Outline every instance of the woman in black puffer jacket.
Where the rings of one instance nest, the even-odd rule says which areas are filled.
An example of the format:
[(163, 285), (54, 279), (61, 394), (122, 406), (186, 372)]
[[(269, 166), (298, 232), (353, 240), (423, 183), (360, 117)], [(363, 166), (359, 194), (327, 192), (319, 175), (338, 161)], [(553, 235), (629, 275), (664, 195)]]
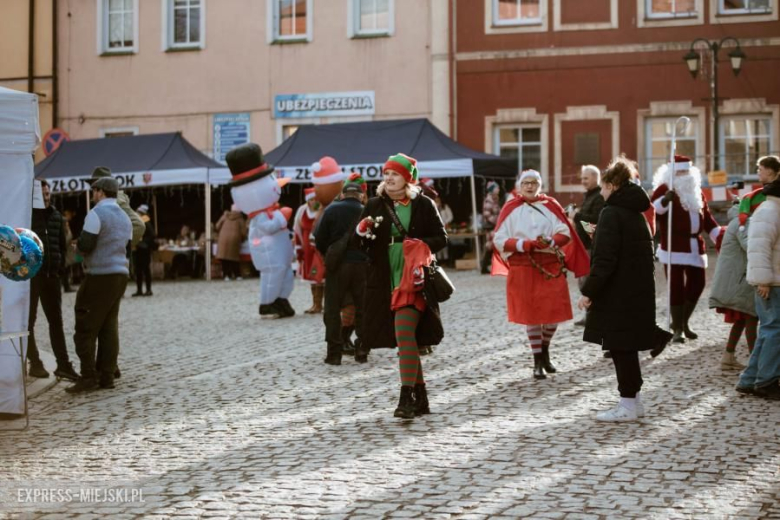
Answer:
[(657, 348), (660, 342), (668, 342), (673, 335), (657, 328), (655, 318), (655, 273), (652, 237), (643, 214), (651, 205), (647, 192), (630, 180), (636, 168), (632, 161), (620, 156), (611, 163), (601, 180), (601, 193), (606, 202), (598, 221), (591, 254), (591, 272), (581, 291), (583, 295), (578, 304), (581, 309), (587, 309), (584, 340), (602, 345), (602, 349), (610, 351), (615, 367), (621, 399), (616, 409), (597, 414), (597, 420), (612, 421), (632, 421), (644, 415), (644, 408), (638, 396), (643, 382), (637, 352)]

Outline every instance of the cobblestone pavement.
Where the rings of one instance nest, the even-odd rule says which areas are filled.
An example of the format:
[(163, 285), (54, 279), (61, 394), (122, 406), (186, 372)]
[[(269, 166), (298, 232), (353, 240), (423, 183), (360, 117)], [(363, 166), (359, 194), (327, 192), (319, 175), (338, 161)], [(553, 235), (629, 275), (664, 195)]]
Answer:
[[(594, 412), (611, 407), (617, 398), (613, 367), (596, 346), (582, 343), (580, 330), (570, 322), (561, 326), (551, 349), (560, 372), (541, 382), (532, 380), (530, 351), (523, 329), (505, 322), (504, 279), (455, 272), (456, 296), (443, 306), (447, 339), (424, 362), (433, 414), (407, 422), (392, 417), (399, 386), (394, 351), (373, 351), (366, 366), (347, 359), (340, 368), (322, 364), (325, 348), (320, 315), (261, 322), (256, 313), (257, 279), (240, 282), (181, 282), (156, 285), (154, 298), (125, 298), (121, 310), (122, 374), (116, 388), (77, 396), (66, 395), (63, 382), (33, 400), (30, 431), (0, 434), (0, 515), (9, 518), (473, 518), (780, 518), (780, 404), (735, 394), (736, 372), (721, 372), (719, 362), (728, 327), (702, 301), (694, 319), (701, 339), (672, 347), (656, 360), (644, 359), (646, 418), (632, 424), (607, 424), (594, 421)], [(300, 313), (310, 302), (309, 290), (298, 284), (291, 300)], [(64, 301), (68, 338), (72, 337), (72, 293)], [(41, 344), (46, 341), (45, 320), (39, 320)], [(738, 356), (745, 362), (747, 349), (741, 344)]]

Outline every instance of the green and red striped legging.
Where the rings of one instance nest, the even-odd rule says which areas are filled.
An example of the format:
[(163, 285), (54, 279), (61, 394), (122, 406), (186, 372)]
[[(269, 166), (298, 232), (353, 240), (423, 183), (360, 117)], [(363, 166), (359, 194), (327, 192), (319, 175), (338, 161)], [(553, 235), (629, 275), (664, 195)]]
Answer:
[(396, 340), (398, 346), (399, 366), (400, 377), (402, 386), (413, 386), (416, 384), (424, 384), (423, 373), (415, 332), (421, 316), (421, 314), (414, 306), (409, 306), (396, 310), (394, 320), (394, 325)]

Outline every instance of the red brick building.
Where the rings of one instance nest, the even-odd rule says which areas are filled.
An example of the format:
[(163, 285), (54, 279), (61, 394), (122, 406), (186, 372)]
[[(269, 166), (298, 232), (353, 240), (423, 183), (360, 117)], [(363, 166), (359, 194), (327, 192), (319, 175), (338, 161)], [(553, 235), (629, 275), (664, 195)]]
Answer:
[[(518, 168), (537, 168), (546, 180), (546, 191), (556, 194), (563, 203), (580, 198), (579, 166), (590, 163), (603, 167), (621, 151), (638, 161), (643, 178), (648, 184), (656, 167), (668, 157), (672, 124), (681, 114), (692, 118), (687, 134), (678, 137), (678, 152), (692, 156), (704, 172), (714, 168), (713, 139), (718, 139), (720, 166), (732, 179), (755, 173), (754, 160), (761, 155), (780, 152), (780, 29), (778, 0), (522, 0), (454, 0), (452, 17), (454, 29), (453, 135), (467, 146), (518, 159)], [(739, 76), (733, 75), (728, 56), (737, 47), (726, 41), (719, 53), (719, 128), (713, 129), (708, 73), (693, 80), (683, 58), (697, 37), (717, 42), (728, 36), (737, 38), (744, 56)], [(699, 72), (711, 70), (711, 52), (703, 52)]]

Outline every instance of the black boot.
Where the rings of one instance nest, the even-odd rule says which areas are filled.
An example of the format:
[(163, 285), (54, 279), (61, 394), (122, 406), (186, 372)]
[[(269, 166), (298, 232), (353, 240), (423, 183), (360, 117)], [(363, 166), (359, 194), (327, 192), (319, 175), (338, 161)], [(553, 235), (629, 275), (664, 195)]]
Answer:
[(656, 325), (654, 333), (653, 343), (654, 347), (649, 354), (654, 358), (661, 354), (668, 344), (673, 338), (675, 336), (671, 333), (661, 328)]
[(415, 416), (419, 416), (429, 414), (431, 413), (428, 400), (426, 386), (425, 384), (415, 384), (414, 389)]
[(361, 363), (365, 363), (368, 361), (368, 357), (369, 349), (365, 346), (363, 341), (359, 337), (355, 341), (355, 353), (354, 358), (356, 362)]
[(288, 300), (284, 298), (277, 298), (274, 302), (274, 306), (281, 311), (280, 318), (291, 317), (295, 315), (295, 311), (292, 307)]
[(543, 353), (534, 353), (534, 362), (533, 377), (536, 379), (546, 379), (546, 376), (544, 372), (543, 365)]
[(266, 318), (279, 318), (282, 312), (275, 304), (260, 304), (259, 309), (259, 313), (261, 317)]
[(414, 386), (402, 386), (398, 405), (394, 413), (394, 417), (409, 419), (413, 419), (415, 416)]
[(671, 314), (671, 326), (673, 334), (672, 342), (677, 343), (685, 343), (685, 337), (683, 336), (684, 308), (680, 304), (675, 306), (671, 306), (670, 310)]
[(80, 393), (89, 391), (94, 390), (98, 388), (98, 383), (96, 379), (92, 378), (81, 378), (72, 386), (65, 389), (66, 393)]
[(54, 372), (55, 377), (59, 379), (66, 380), (74, 382), (78, 380), (80, 376), (74, 369), (71, 363), (69, 361), (62, 364), (58, 364), (57, 368)]
[(348, 355), (355, 355), (355, 346), (351, 339), (352, 333), (354, 330), (354, 326), (343, 326), (341, 330), (342, 344), (342, 353)]
[(327, 352), (326, 357), (324, 361), (327, 364), (336, 366), (341, 365), (342, 355), (341, 349), (341, 345), (328, 343), (327, 348)]
[(549, 350), (549, 344), (543, 344), (542, 346), (543, 364), (543, 368), (545, 372), (550, 373), (556, 373), (557, 369), (552, 365), (550, 361)]
[(696, 306), (696, 302), (685, 302), (683, 308), (683, 328), (684, 336), (688, 339), (694, 340), (698, 338), (698, 334), (690, 330), (689, 325), (689, 320), (694, 311)]

